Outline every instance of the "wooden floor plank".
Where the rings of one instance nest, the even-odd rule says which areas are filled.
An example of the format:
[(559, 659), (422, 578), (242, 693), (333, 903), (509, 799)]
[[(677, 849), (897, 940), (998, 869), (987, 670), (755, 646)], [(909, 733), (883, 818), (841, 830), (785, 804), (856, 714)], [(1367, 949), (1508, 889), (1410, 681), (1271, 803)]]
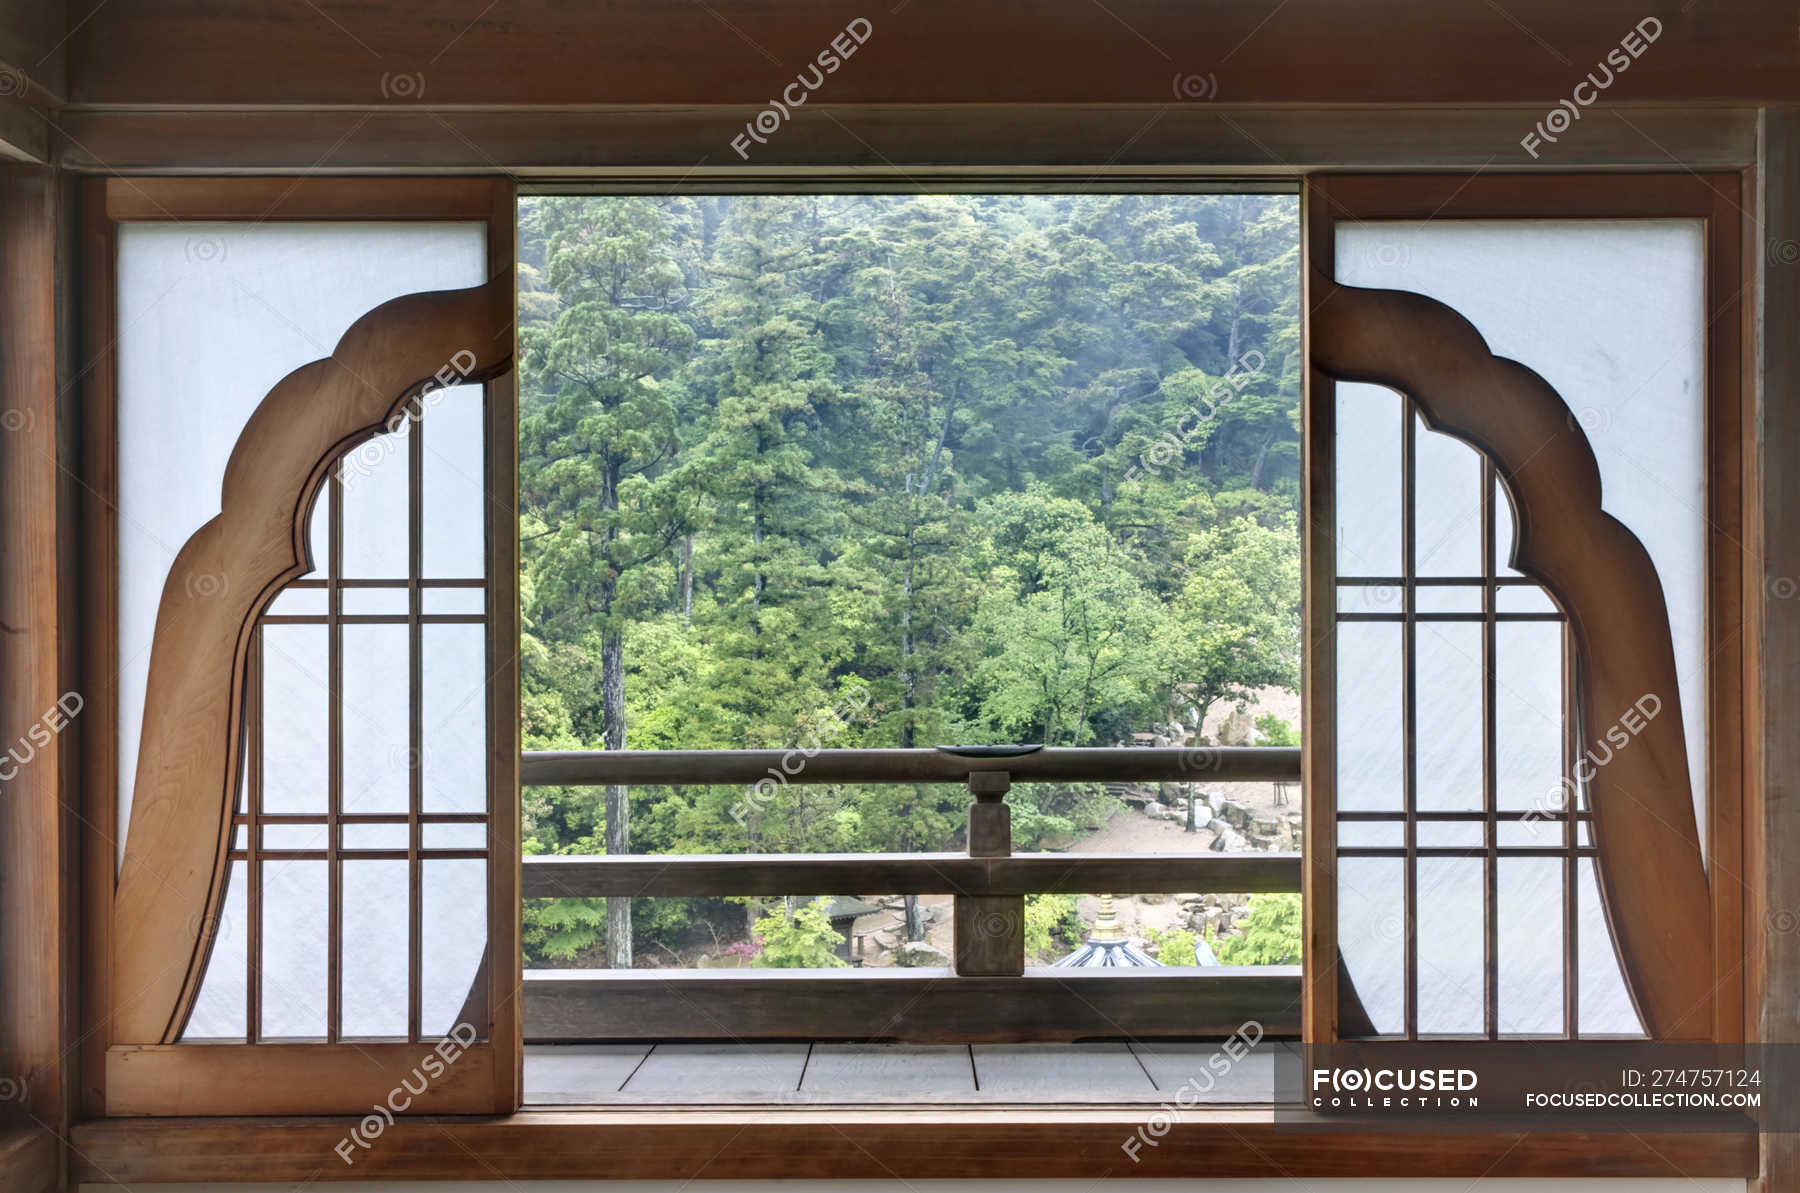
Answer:
[(1083, 1102), (1155, 1095), (1156, 1087), (1124, 1043), (1096, 1043), (1092, 1044), (1016, 1044), (972, 1046), (976, 1077), (984, 1101), (1003, 1096), (1023, 1101), (1058, 1101)]
[(1283, 1043), (1264, 1041), (1244, 1055), (1235, 1059), (1221, 1048), (1222, 1042), (1171, 1043), (1152, 1041), (1133, 1041), (1129, 1047), (1166, 1099), (1175, 1100), (1179, 1094), (1180, 1104), (1230, 1104), (1271, 1105), (1275, 1095), (1275, 1063), (1279, 1054), (1293, 1055), (1291, 1047)]
[(808, 1043), (778, 1044), (658, 1044), (620, 1091), (628, 1101), (655, 1099), (670, 1102), (723, 1102), (751, 1100), (794, 1100), (808, 1056)]
[(524, 1058), (524, 1100), (527, 1105), (571, 1104), (584, 1105), (608, 1101), (616, 1094), (649, 1054), (652, 1046), (647, 1043), (635, 1045), (609, 1045), (527, 1046)]
[(976, 1092), (969, 1049), (966, 1045), (924, 1046), (869, 1044), (820, 1044), (815, 1045), (800, 1091), (814, 1099), (828, 1098), (851, 1102), (869, 1103), (955, 1095), (971, 1098)]

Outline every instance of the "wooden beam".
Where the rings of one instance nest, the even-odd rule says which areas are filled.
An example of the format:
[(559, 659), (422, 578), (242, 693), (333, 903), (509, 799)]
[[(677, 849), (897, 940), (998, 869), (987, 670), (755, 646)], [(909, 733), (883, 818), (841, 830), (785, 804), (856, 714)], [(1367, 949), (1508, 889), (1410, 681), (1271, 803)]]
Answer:
[(855, 1107), (739, 1108), (711, 1106), (692, 1109), (527, 1112), (496, 1118), (401, 1118), (349, 1166), (331, 1154), (356, 1121), (352, 1118), (100, 1120), (75, 1127), (73, 1181), (115, 1183), (369, 1180), (373, 1179), (650, 1180), (806, 1178), (834, 1181), (1079, 1179), (1094, 1182), (1111, 1176), (1297, 1179), (1406, 1176), (1471, 1178), (1746, 1177), (1755, 1167), (1756, 1139), (1750, 1134), (1491, 1133), (1296, 1130), (1262, 1109), (1183, 1112), (1153, 1147), (1141, 1146), (1136, 1164), (1121, 1148), (1145, 1122), (1144, 1108), (943, 1106), (874, 1110)]
[(1504, 8), (1478, 3), (1349, 7), (1336, 0), (1290, 0), (1282, 6), (1173, 4), (1162, 0), (1051, 0), (1030, 9), (932, 0), (869, 8), (858, 47), (843, 32), (864, 11), (832, 0), (792, 0), (777, 6), (742, 0), (673, 6), (661, 0), (620, 0), (600, 6), (545, 0), (516, 0), (487, 11), (423, 11), (414, 0), (370, 0), (326, 8), (303, 0), (221, 5), (214, 0), (108, 0), (76, 30), (70, 64), (75, 102), (113, 104), (448, 104), (767, 103), (838, 40), (838, 57), (811, 94), (836, 103), (1121, 102), (1176, 104), (1213, 96), (1238, 103), (1529, 102), (1548, 110), (1630, 35), (1634, 56), (1599, 100), (1760, 101), (1800, 96), (1791, 6), (1772, 0), (1691, 8), (1658, 4), (1653, 27), (1640, 0), (1507, 0)]
[(695, 855), (588, 856), (536, 855), (523, 858), (524, 898), (827, 895), (850, 893), (1010, 895), (1111, 891), (1137, 894), (1195, 892), (1290, 892), (1300, 890), (1301, 856), (1293, 853), (1109, 854), (1022, 854), (1001, 858), (973, 858), (957, 853), (916, 854)]
[[(753, 784), (779, 776), (786, 783), (966, 783), (971, 773), (994, 769), (999, 763), (991, 757), (968, 756), (935, 749), (866, 749), (822, 750), (807, 754), (797, 748), (789, 750), (651, 750), (527, 752), (520, 771), (523, 786), (682, 784)], [(1004, 759), (1013, 782), (1298, 782), (1300, 775), (1299, 748), (1261, 747), (1125, 748), (1046, 748)]]
[(1300, 1027), (1300, 971), (1298, 966), (1225, 966), (1100, 970), (1030, 968), (1020, 977), (959, 977), (947, 968), (810, 971), (759, 969), (685, 971), (656, 976), (625, 970), (526, 970), (524, 990), (525, 1037), (531, 1043), (666, 1040), (889, 1040), (919, 1043), (992, 1043), (1121, 1038), (1224, 1038), (1255, 1021), (1270, 1038), (1296, 1038)]
[[(68, 95), (70, 0), (38, 0), (34, 3), (0, 5), (0, 99), (15, 99), (42, 105), (63, 103)], [(85, 16), (96, 0), (73, 0)]]
[[(1790, 512), (1800, 508), (1800, 108), (1783, 107), (1764, 116), (1755, 240), (1747, 248), (1760, 264), (1758, 362), (1760, 489), (1755, 496), (1747, 555), (1757, 563), (1747, 602), (1754, 673), (1765, 677), (1746, 719), (1753, 727), (1746, 815), (1749, 901), (1747, 911), (1752, 976), (1750, 1025), (1760, 1042), (1784, 1045), (1800, 1044), (1800, 868), (1793, 861), (1800, 853), (1800, 735), (1794, 730), (1800, 707), (1800, 525)], [(1800, 1134), (1764, 1134), (1757, 1190), (1771, 1193), (1800, 1187)], [(1791, 1070), (1777, 1066), (1774, 1084), (1766, 1093), (1772, 1104), (1792, 1104), (1800, 1095)]]
[[(46, 115), (40, 110), (21, 101), (0, 99), (0, 158), (29, 163), (42, 164), (51, 161), (53, 147), (50, 123)], [(4, 78), (4, 66), (0, 64), (0, 79)]]
[[(109, 1116), (173, 1116), (257, 1113), (276, 1115), (342, 1113), (347, 1109), (387, 1104), (422, 1113), (462, 1114), (494, 1112), (497, 1102), (495, 1089), (498, 1070), (515, 1064), (512, 1048), (481, 1042), (464, 1048), (457, 1040), (420, 1042), (274, 1043), (247, 1045), (119, 1045), (106, 1050), (106, 1111)], [(410, 1086), (426, 1086), (415, 1094)]]
[[(105, 215), (113, 221), (295, 220), (322, 221), (332, 220), (379, 221), (470, 220), (510, 228), (516, 221), (510, 210), (511, 193), (491, 178), (353, 179), (317, 177), (238, 178), (228, 182), (202, 178), (110, 178), (105, 185)], [(504, 221), (496, 213), (496, 193), (502, 195), (508, 208)], [(489, 261), (490, 270), (511, 266), (508, 261)]]
[[(7, 849), (0, 879), (0, 1126), (14, 1118), (58, 1132), (68, 1121), (65, 1061), (72, 1037), (67, 1006), (73, 982), (70, 835), (64, 787), (66, 767), (73, 759), (65, 733), (85, 709), (85, 695), (67, 688), (60, 569), (69, 539), (58, 404), (57, 282), (62, 221), (54, 172), (42, 167), (14, 166), (0, 169), (0, 561), (0, 791), (0, 839)], [(35, 1144), (21, 1157), (42, 1157)], [(61, 1167), (53, 1148), (51, 1173)]]
[(551, 179), (627, 173), (626, 182), (659, 192), (672, 186), (793, 189), (795, 168), (818, 171), (821, 184), (894, 189), (943, 185), (946, 170), (977, 171), (979, 187), (1022, 184), (1005, 167), (1066, 167), (1084, 188), (1128, 171), (1162, 171), (1172, 183), (1210, 174), (1284, 177), (1321, 168), (1511, 170), (1656, 168), (1737, 169), (1755, 160), (1755, 109), (1619, 104), (1587, 112), (1578, 134), (1533, 159), (1519, 142), (1545, 114), (1544, 103), (1497, 107), (1339, 107), (1194, 103), (1170, 105), (1160, 97), (1148, 104), (805, 105), (769, 144), (745, 160), (729, 144), (761, 106), (630, 106), (527, 109), (434, 109), (388, 105), (353, 108), (238, 110), (67, 109), (49, 116), (61, 138), (59, 164), (80, 171), (115, 173), (175, 172), (496, 173)]

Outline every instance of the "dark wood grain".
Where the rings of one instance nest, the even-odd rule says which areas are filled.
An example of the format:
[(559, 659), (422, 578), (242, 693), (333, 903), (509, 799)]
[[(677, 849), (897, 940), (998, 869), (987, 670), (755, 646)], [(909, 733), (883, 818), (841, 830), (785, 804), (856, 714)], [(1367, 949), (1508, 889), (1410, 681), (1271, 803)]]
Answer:
[[(0, 1083), (9, 1095), (0, 1106), (0, 1125), (44, 1125), (53, 1134), (68, 1122), (65, 1058), (72, 1039), (66, 1002), (74, 975), (72, 824), (67, 813), (68, 768), (77, 760), (66, 736), (85, 707), (65, 697), (71, 686), (64, 670), (64, 545), (72, 535), (60, 464), (57, 327), (57, 255), (62, 216), (54, 172), (37, 166), (0, 167), (0, 561), (0, 750), (0, 841), (7, 851), (0, 869)], [(20, 1182), (58, 1176), (60, 1152), (19, 1144)]]
[(958, 977), (1017, 977), (1024, 972), (1024, 898), (1019, 895), (958, 895), (953, 899), (953, 967)]
[[(819, 96), (840, 103), (1182, 103), (1178, 75), (1212, 76), (1217, 99), (1238, 102), (1555, 103), (1647, 16), (1634, 0), (1509, 0), (1502, 11), (1484, 4), (1386, 5), (1373, 12), (1329, 0), (1292, 0), (1279, 10), (1247, 5), (1172, 5), (1154, 0), (1053, 0), (1030, 10), (932, 0), (862, 10), (826, 0), (794, 0), (777, 8), (733, 0), (689, 7), (631, 0), (596, 7), (545, 0), (519, 0), (485, 11), (425, 11), (407, 0), (371, 0), (326, 10), (298, 0), (227, 6), (206, 0), (108, 0), (71, 37), (72, 98), (82, 104), (389, 104), (765, 104), (859, 14), (872, 21), (866, 44), (825, 79)], [(1764, 101), (1800, 96), (1793, 65), (1791, 9), (1766, 1), (1702, 9), (1659, 6), (1660, 34), (1602, 100)], [(732, 155), (725, 125), (717, 152)]]
[(523, 858), (524, 897), (807, 895), (852, 893), (1009, 895), (1111, 891), (1136, 894), (1195, 892), (1291, 892), (1300, 889), (1301, 856), (1289, 853), (1121, 854), (1022, 854), (1004, 858), (973, 858), (953, 853), (922, 854), (698, 855), (587, 856), (537, 855)]
[[(500, 173), (557, 180), (589, 176), (595, 185), (655, 192), (692, 189), (790, 191), (798, 182), (836, 189), (1067, 189), (1138, 174), (1153, 186), (1229, 185), (1248, 176), (1281, 185), (1305, 170), (1359, 168), (1499, 169), (1534, 165), (1517, 142), (1546, 113), (1543, 101), (1508, 107), (1390, 108), (1215, 103), (918, 105), (844, 105), (813, 100), (751, 162), (740, 162), (726, 144), (761, 108), (694, 106), (428, 110), (391, 104), (325, 109), (68, 110), (57, 115), (61, 160), (68, 168), (95, 172), (214, 171), (250, 173), (328, 168), (390, 174)], [(1701, 169), (1736, 169), (1756, 160), (1755, 109), (1612, 104), (1589, 111), (1580, 136), (1557, 147), (1556, 168), (1662, 169), (1672, 158)], [(1045, 168), (1063, 170), (1062, 182), (1045, 181)]]
[[(1762, 430), (1755, 454), (1747, 614), (1751, 618), (1752, 674), (1764, 677), (1747, 717), (1753, 749), (1746, 765), (1750, 798), (1744, 811), (1747, 830), (1747, 931), (1751, 972), (1748, 1028), (1755, 1039), (1774, 1044), (1800, 1044), (1794, 1009), (1800, 1002), (1800, 832), (1800, 686), (1800, 523), (1791, 512), (1800, 508), (1800, 261), (1793, 260), (1792, 248), (1800, 243), (1800, 108), (1769, 111), (1764, 121), (1764, 161), (1758, 172), (1757, 206), (1760, 222), (1746, 239), (1762, 284), (1762, 334), (1758, 343)], [(1765, 1134), (1756, 1193), (1777, 1193), (1800, 1186), (1800, 1134)], [(1767, 1094), (1779, 1104), (1793, 1104), (1800, 1092), (1794, 1073), (1780, 1071)]]
[(1067, 1041), (1118, 1038), (1203, 1038), (1228, 1036), (1253, 1018), (1272, 1039), (1298, 1036), (1300, 970), (1297, 966), (1093, 970), (1027, 969), (1022, 977), (956, 977), (950, 969), (758, 970), (677, 971), (658, 975), (616, 970), (526, 970), (525, 1035), (533, 1043), (657, 1039), (684, 1040), (885, 1040), (927, 1043)]
[(1079, 1179), (1090, 1181), (1119, 1176), (1240, 1178), (1419, 1177), (1746, 1177), (1756, 1168), (1756, 1138), (1750, 1134), (1676, 1133), (1652, 1137), (1618, 1133), (1451, 1134), (1446, 1132), (1300, 1131), (1274, 1123), (1268, 1110), (1217, 1110), (1186, 1116), (1133, 1166), (1120, 1147), (1146, 1120), (1143, 1107), (1067, 1109), (967, 1106), (877, 1110), (837, 1106), (798, 1108), (543, 1111), (492, 1118), (400, 1120), (353, 1167), (337, 1163), (330, 1151), (357, 1121), (349, 1118), (102, 1120), (77, 1125), (72, 1177), (80, 1182), (241, 1181), (319, 1181), (393, 1179), (614, 1179), (664, 1180), (789, 1178), (833, 1181)]
[[(1334, 1040), (1340, 1035), (1339, 991), (1352, 985), (1338, 945), (1336, 760), (1337, 686), (1335, 633), (1337, 624), (1336, 419), (1335, 381), (1311, 365), (1312, 321), (1301, 320), (1302, 347), (1307, 360), (1302, 401), (1302, 551), (1305, 558), (1301, 663), (1303, 744), (1302, 821), (1303, 886), (1304, 1037), (1308, 1042)], [(1311, 309), (1313, 279), (1334, 276), (1335, 242), (1328, 176), (1308, 179), (1301, 203), (1302, 309)]]
[[(428, 1042), (272, 1043), (249, 1045), (117, 1045), (106, 1051), (107, 1112), (114, 1117), (249, 1114), (327, 1114), (382, 1104), (405, 1078), (413, 1088), (425, 1084), (425, 1090), (411, 1097), (414, 1113), (477, 1114), (493, 1112), (495, 1064), (512, 1064), (511, 1056), (500, 1056), (492, 1043), (438, 1054), (440, 1060), (455, 1056), (427, 1081), (424, 1058), (434, 1053), (434, 1042)], [(411, 1092), (402, 1088), (396, 1106)]]
[[(525, 752), (521, 769), (522, 785), (754, 784), (776, 770), (794, 783), (888, 782), (966, 783), (971, 773), (992, 770), (995, 760), (962, 756), (933, 749), (865, 749), (821, 750), (808, 755), (796, 750), (650, 750)], [(1047, 781), (1298, 782), (1300, 775), (1300, 749), (1283, 747), (1101, 748), (1051, 747), (1004, 760), (1014, 783)]]

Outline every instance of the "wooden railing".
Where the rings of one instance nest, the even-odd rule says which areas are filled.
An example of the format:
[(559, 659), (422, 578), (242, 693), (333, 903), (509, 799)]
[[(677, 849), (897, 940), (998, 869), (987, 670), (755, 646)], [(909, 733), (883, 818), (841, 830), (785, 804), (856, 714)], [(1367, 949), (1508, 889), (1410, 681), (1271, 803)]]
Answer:
[(1275, 1038), (1299, 1033), (1299, 967), (1170, 967), (1105, 970), (1027, 969), (1024, 964), (1024, 895), (1034, 893), (1297, 892), (1302, 874), (1299, 854), (1013, 854), (1006, 794), (1013, 782), (1299, 782), (1299, 750), (1286, 748), (1104, 749), (975, 749), (971, 750), (649, 751), (526, 753), (520, 773), (525, 786), (805, 783), (966, 783), (972, 796), (964, 854), (531, 856), (524, 859), (525, 897), (630, 897), (881, 893), (953, 895), (953, 967), (831, 971), (713, 970), (652, 974), (639, 970), (527, 970), (524, 1027), (528, 1040), (689, 1039), (892, 1039), (963, 1042), (1229, 1035), (1250, 1019)]

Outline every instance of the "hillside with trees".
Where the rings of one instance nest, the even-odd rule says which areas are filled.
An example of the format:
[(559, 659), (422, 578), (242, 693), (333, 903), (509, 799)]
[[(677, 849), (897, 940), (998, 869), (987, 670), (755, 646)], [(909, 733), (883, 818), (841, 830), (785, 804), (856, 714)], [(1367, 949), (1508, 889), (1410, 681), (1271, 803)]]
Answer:
[[(983, 742), (1112, 745), (1172, 724), (1196, 734), (1208, 713), (1299, 682), (1299, 382), (1297, 202), (1292, 195), (1140, 195), (533, 197), (520, 202), (520, 455), (526, 749), (884, 747)], [(753, 788), (527, 789), (526, 851), (574, 853), (897, 851), (957, 849), (967, 795), (959, 787), (766, 784)], [(716, 951), (812, 926), (819, 910), (754, 930), (770, 908), (713, 900), (568, 900), (527, 904), (527, 963), (625, 966), (672, 959), (698, 942)], [(1097, 787), (1039, 784), (1011, 793), (1019, 849), (1062, 840), (1096, 823), (1110, 797)]]

